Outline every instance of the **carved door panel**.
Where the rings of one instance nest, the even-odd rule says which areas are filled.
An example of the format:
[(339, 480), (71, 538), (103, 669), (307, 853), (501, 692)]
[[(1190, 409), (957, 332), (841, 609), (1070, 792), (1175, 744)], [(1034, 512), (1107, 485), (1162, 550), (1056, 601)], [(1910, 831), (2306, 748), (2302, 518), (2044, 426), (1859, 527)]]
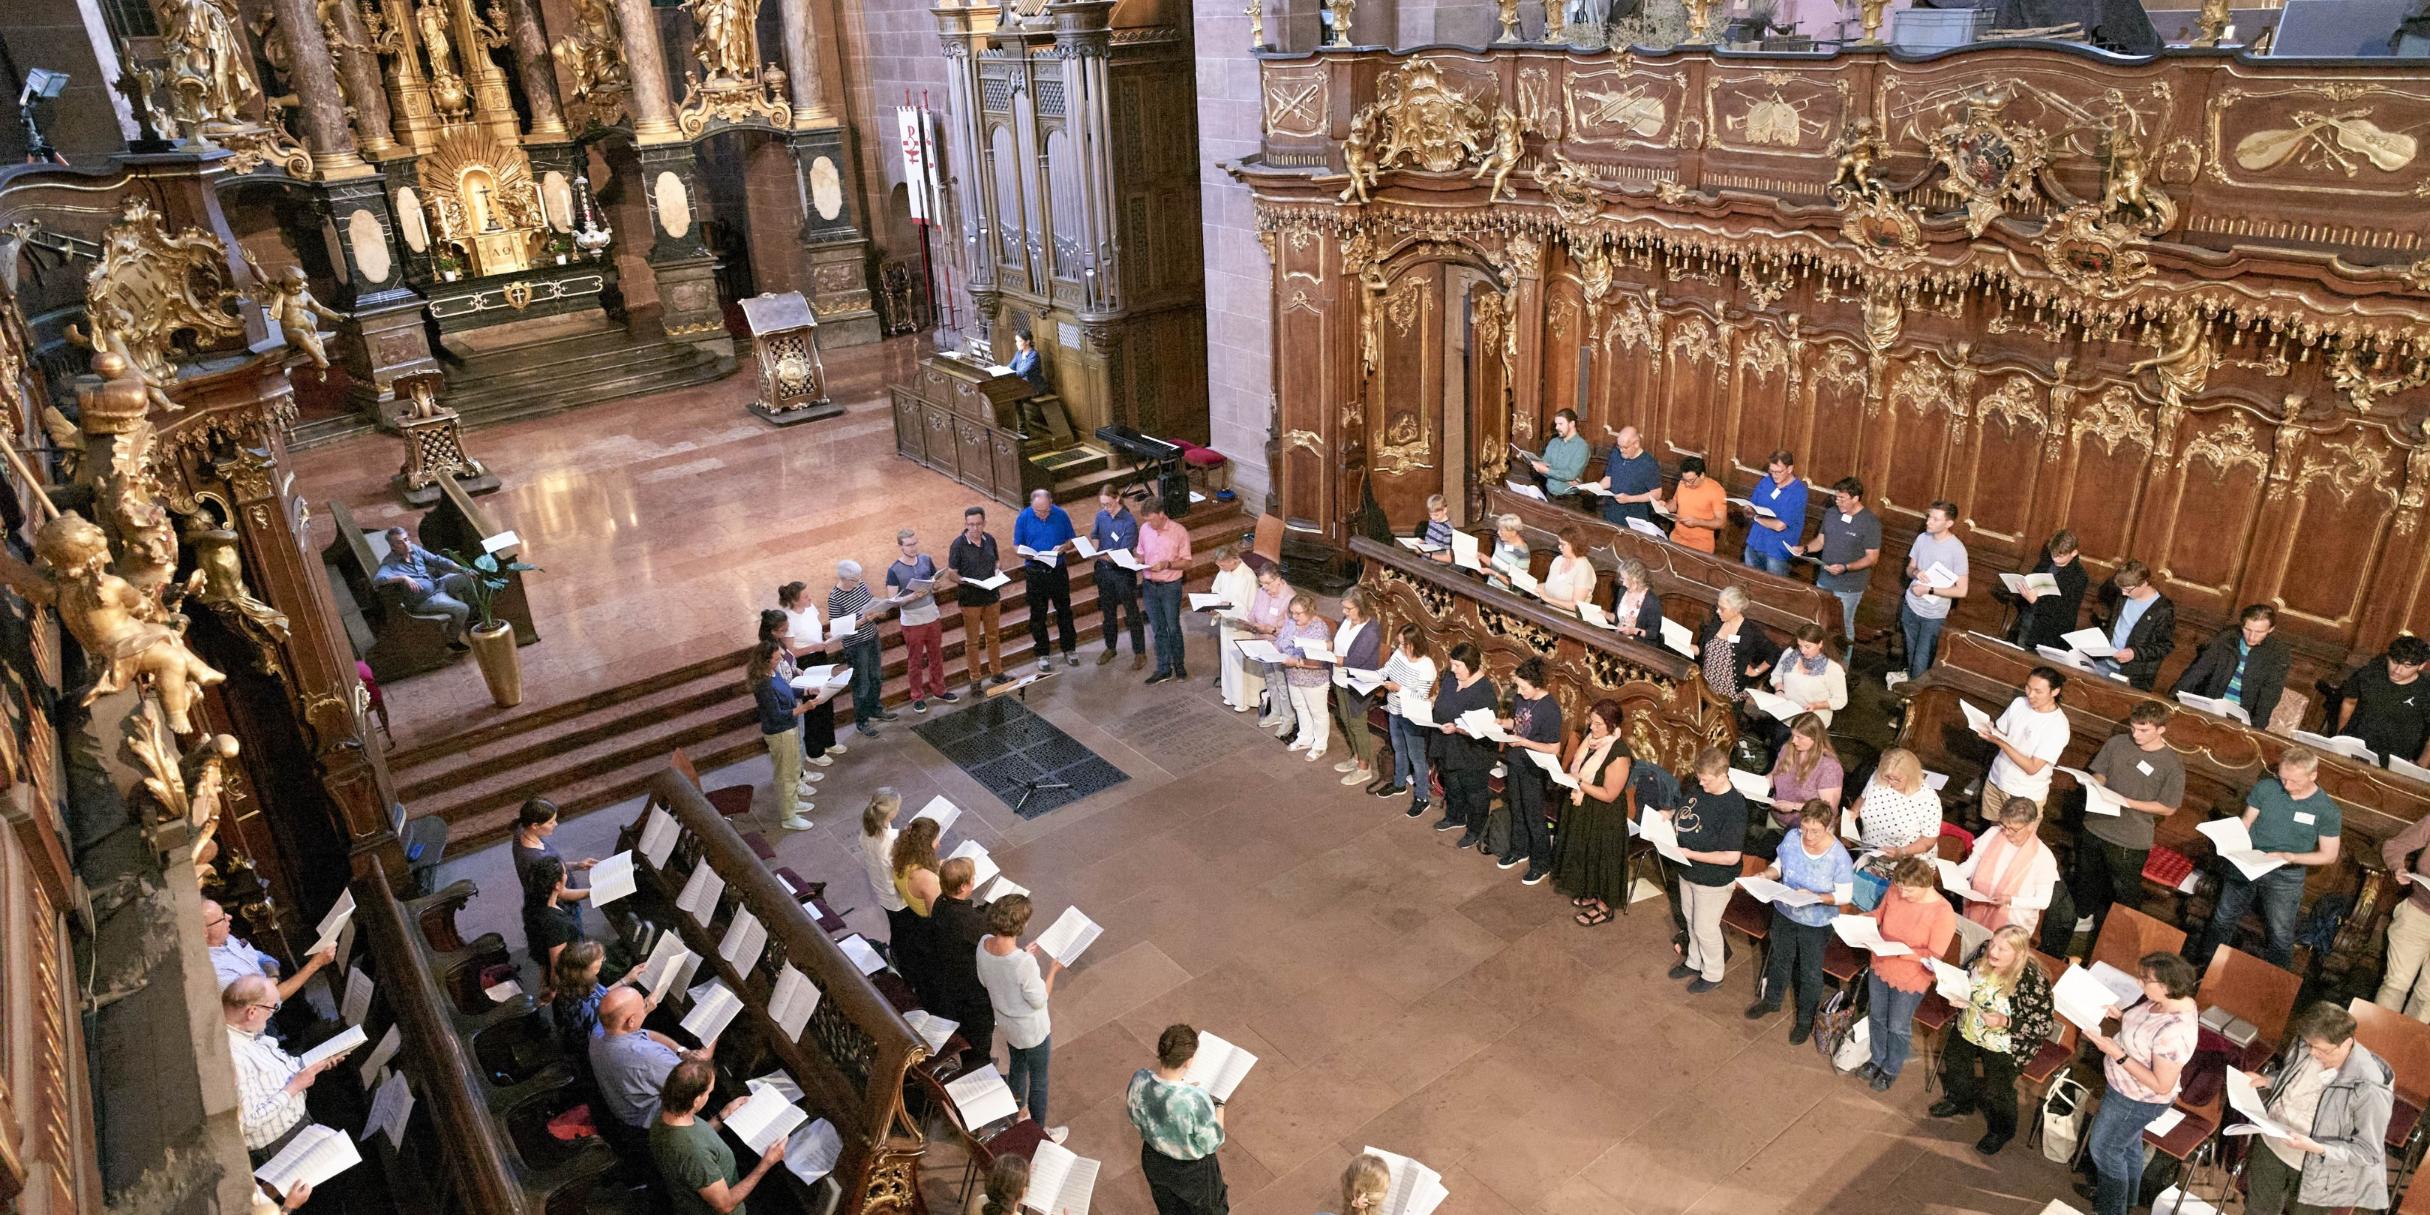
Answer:
[(1545, 282), (1545, 330), (1542, 372), (1541, 417), (1534, 420), (1538, 443), (1551, 436), (1551, 416), (1562, 408), (1575, 410), (1581, 419), (1581, 434), (1591, 439), (1600, 431), (1590, 428), (1592, 407), (1586, 395), (1592, 375), (1588, 367), (1593, 342), (1580, 292), (1576, 284), (1561, 277)]
[(1972, 447), (1965, 453), (1967, 469), (1952, 487), (1972, 524), (1968, 543), (2004, 554), (2022, 568), (2028, 568), (2038, 556), (2044, 536), (2035, 535), (2034, 507), (2042, 492), (2048, 420), (2045, 413), (2046, 387), (2022, 372), (1984, 375), (1976, 381), (1972, 407)]
[(2404, 461), (2381, 432), (2354, 427), (2332, 435), (2311, 434), (2286, 463), (2296, 469), (2284, 493), (2290, 511), (2282, 534), (2303, 536), (2302, 544), (2288, 545), (2283, 573), (2271, 596), (2283, 612), (2313, 626), (2312, 632), (2343, 638), (2353, 633), (2381, 555), (2385, 552), (2399, 495), (2396, 485)]
[(1720, 327), (1702, 313), (1690, 310), (1678, 313), (1669, 324), (1664, 361), (1664, 389), (1659, 409), (1647, 408), (1645, 414), (1658, 416), (1646, 438), (1646, 446), (1667, 459), (1687, 454), (1705, 455), (1709, 462), (1719, 457), (1729, 388), (1727, 367), (1731, 354), (1730, 331)]
[(925, 461), (925, 424), (922, 420), (919, 399), (900, 389), (891, 390), (898, 455), (916, 461)]
[[(1426, 498), (1444, 490), (1443, 427), (1444, 378), (1443, 264), (1425, 262), (1402, 270), (1380, 294), (1369, 293), (1367, 322), (1377, 342), (1376, 367), (1366, 395), (1366, 437), (1374, 495), (1387, 517), (1397, 524), (1424, 519)], [(1464, 494), (1450, 493), (1457, 512)]]
[[(1286, 249), (1277, 270), (1283, 288), (1275, 319), (1275, 379), (1278, 403), (1280, 509), (1287, 520), (1339, 528), (1358, 505), (1352, 501), (1330, 510), (1341, 440), (1352, 436), (1346, 425), (1355, 417), (1356, 401), (1346, 404), (1342, 428), (1330, 416), (1333, 397), (1326, 389), (1335, 358), (1330, 326), (1311, 274), (1289, 269), (1291, 259), (1302, 255)], [(1344, 290), (1356, 294), (1355, 279)]]
[(2116, 559), (2104, 561), (2099, 555), (2122, 557), (2135, 551), (2135, 526), (2150, 475), (2154, 442), (2150, 407), (2127, 386), (2114, 384), (2078, 397), (2067, 437), (2068, 465), (2056, 481), (2061, 487), (2060, 523), (2075, 532), (2082, 545), (2090, 579), (2098, 585), (2116, 565)]
[(1550, 426), (1533, 417), (1519, 415), (1511, 388), (1516, 356), (1509, 298), (1473, 271), (1456, 270), (1449, 279), (1466, 303), (1463, 317), (1445, 317), (1452, 328), (1444, 339), (1465, 390), (1459, 394), (1469, 404), (1465, 416), (1474, 420), (1461, 435), (1470, 466), (1474, 469), (1473, 487), (1502, 483), (1511, 468), (1510, 444), (1537, 451)]
[(1612, 441), (1610, 432), (1630, 423), (1649, 429), (1657, 422), (1651, 404), (1658, 401), (1664, 331), (1663, 318), (1647, 298), (1614, 291), (1604, 302), (1600, 335), (1591, 361), (1590, 408), (1580, 428), (1598, 454), (1606, 453)]
[(1866, 432), (1867, 385), (1864, 355), (1851, 343), (1832, 341), (1810, 345), (1806, 364), (1801, 370), (1801, 383), (1809, 405), (1804, 415), (1806, 430), (1790, 447), (1799, 457), (1804, 476), (1819, 488), (1826, 488), (1844, 476), (1862, 476)]
[[(1916, 350), (1886, 372), (1887, 390), (1876, 425), (1886, 468), (1876, 506), (1882, 515), (1886, 533), (1919, 530), (1930, 503), (1946, 494), (1951, 425), (1960, 406), (1954, 370), (1930, 353)], [(1961, 520), (1974, 504), (1960, 502)]]
[(991, 488), (993, 480), (989, 429), (967, 419), (956, 419), (959, 477), (964, 483), (984, 491)]
[(1756, 322), (1740, 330), (1733, 365), (1727, 447), (1707, 459), (1732, 487), (1744, 486), (1765, 475), (1769, 454), (1776, 449), (1796, 449), (1794, 439), (1801, 421), (1796, 415), (1794, 386), (1800, 373), (1786, 339), (1768, 326)]
[(925, 435), (923, 460), (931, 467), (950, 476), (956, 476), (960, 467), (959, 446), (955, 432), (957, 420), (951, 410), (923, 401), (919, 407)]
[(1023, 464), (1018, 444), (1010, 433), (998, 430), (990, 434), (992, 482), (996, 497), (1009, 500), (1022, 498), (1022, 476)]
[(2138, 534), (2147, 556), (2180, 608), (2222, 619), (2232, 618), (2245, 602), (2246, 554), (2254, 547), (2267, 489), (2270, 431), (2233, 408), (2187, 414), (2172, 442), (2173, 462), (2157, 470), (2163, 482), (2148, 497)]

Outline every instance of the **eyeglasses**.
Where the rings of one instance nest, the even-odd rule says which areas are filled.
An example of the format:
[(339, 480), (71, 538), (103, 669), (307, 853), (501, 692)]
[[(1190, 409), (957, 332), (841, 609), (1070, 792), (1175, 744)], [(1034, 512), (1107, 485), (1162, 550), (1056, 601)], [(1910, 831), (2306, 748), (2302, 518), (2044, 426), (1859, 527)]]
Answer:
[(257, 1002), (248, 1006), (252, 1009), (276, 1012), (282, 1005), (276, 1002), (268, 1003), (263, 1003)]

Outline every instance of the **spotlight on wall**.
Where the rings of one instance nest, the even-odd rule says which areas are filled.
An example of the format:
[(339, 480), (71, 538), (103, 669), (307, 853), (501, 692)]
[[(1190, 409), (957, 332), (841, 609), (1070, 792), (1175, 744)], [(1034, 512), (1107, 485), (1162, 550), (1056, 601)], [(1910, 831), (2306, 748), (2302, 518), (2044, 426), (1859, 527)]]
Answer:
[(66, 165), (66, 159), (49, 145), (40, 128), (37, 116), (37, 103), (59, 97), (69, 82), (69, 73), (37, 68), (29, 70), (18, 102), (21, 121), (25, 129), (27, 147), (25, 157), (26, 163), (48, 163)]

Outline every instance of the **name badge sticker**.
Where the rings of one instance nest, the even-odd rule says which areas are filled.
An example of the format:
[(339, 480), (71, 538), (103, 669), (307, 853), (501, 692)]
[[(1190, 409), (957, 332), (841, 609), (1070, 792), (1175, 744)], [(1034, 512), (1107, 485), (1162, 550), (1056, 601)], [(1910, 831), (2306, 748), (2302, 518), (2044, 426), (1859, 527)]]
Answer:
[(2316, 822), (2316, 817), (2313, 813), (2298, 811), (2293, 816), (2293, 822), (2298, 825), (2311, 826)]
[(2136, 765), (2139, 772), (2146, 776), (2150, 776), (2154, 774), (2154, 769), (2148, 761), (2138, 761)]

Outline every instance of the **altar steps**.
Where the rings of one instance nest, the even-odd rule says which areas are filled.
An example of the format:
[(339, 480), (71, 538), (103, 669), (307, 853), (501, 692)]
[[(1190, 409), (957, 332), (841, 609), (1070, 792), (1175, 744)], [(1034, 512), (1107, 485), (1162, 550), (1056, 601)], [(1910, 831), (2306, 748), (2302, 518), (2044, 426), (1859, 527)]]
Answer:
[[(531, 706), (506, 717), (393, 751), (387, 761), (408, 815), (437, 814), (450, 823), (455, 846), (475, 846), (507, 835), (524, 798), (546, 796), (570, 816), (633, 798), (663, 768), (672, 749), (683, 746), (702, 772), (737, 762), (765, 750), (742, 675), (748, 651), (737, 649), (560, 703)], [(1204, 503), (1192, 511), (1189, 523), (1195, 559), (1187, 583), (1201, 590), (1213, 575), (1216, 548), (1238, 540), (1249, 524), (1235, 503)], [(1017, 674), (1035, 661), (1017, 574), (1002, 594), (1001, 645), (1007, 670)], [(1084, 665), (1065, 674), (1090, 675), (1102, 624), (1090, 564), (1076, 568), (1072, 598)], [(899, 709), (909, 701), (904, 649), (892, 628), (885, 633), (883, 696), (889, 707)], [(948, 614), (943, 646), (949, 687), (960, 691), (967, 671), (958, 616)], [(1213, 676), (1217, 665), (1202, 632), (1192, 635), (1196, 673)], [(907, 727), (919, 720), (906, 711), (876, 746), (901, 747), (909, 743)], [(840, 738), (849, 746), (865, 741), (849, 728), (849, 696), (837, 700)], [(1132, 678), (1126, 646), (1125, 661), (1114, 668), (1117, 677)]]
[(466, 356), (461, 366), (448, 366), (444, 402), (459, 412), (467, 429), (589, 404), (690, 386), (721, 378), (735, 370), (733, 360), (688, 343), (659, 339), (639, 339), (619, 329), (578, 333)]

